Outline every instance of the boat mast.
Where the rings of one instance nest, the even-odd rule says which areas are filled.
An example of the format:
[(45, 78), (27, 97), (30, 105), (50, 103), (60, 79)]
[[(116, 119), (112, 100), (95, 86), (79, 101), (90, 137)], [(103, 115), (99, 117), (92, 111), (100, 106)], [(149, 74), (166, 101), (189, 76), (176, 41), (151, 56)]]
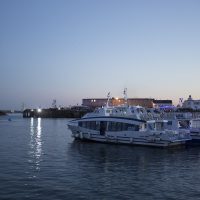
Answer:
[(124, 97), (124, 104), (127, 105), (127, 98), (128, 100), (127, 95), (127, 88), (124, 88), (124, 93), (123, 91)]
[(107, 100), (106, 107), (109, 107), (110, 95), (110, 91), (107, 96)]

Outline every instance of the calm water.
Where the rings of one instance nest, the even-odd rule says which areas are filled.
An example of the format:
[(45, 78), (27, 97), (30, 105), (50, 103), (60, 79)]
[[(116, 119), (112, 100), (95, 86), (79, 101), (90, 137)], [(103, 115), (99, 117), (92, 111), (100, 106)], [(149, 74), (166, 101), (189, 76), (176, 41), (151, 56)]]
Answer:
[(83, 143), (75, 141), (71, 138), (71, 134), (67, 127), (67, 119), (24, 119), (18, 115), (11, 115), (12, 121), (8, 121), (8, 117), (0, 117), (0, 199), (17, 199), (21, 200), (26, 199), (46, 199), (50, 200), (61, 199), (146, 199), (200, 199), (200, 147), (190, 148), (185, 148), (169, 150), (153, 148), (137, 147), (91, 143)]

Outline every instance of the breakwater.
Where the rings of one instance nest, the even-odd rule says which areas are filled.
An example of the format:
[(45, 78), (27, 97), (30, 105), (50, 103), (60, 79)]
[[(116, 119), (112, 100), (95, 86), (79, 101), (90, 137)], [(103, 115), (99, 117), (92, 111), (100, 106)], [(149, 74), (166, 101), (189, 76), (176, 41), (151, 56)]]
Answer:
[(0, 116), (6, 115), (6, 113), (2, 111), (0, 111)]
[(39, 118), (80, 118), (87, 113), (92, 111), (90, 109), (80, 108), (62, 109), (53, 108), (49, 108), (47, 109), (27, 109), (23, 111), (23, 117), (26, 118), (32, 118), (30, 117)]

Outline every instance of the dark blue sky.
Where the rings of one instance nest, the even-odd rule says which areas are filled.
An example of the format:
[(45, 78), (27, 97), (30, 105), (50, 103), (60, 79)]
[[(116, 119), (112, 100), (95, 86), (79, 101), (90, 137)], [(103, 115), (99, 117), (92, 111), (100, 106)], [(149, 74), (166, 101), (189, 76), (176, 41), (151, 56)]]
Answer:
[(23, 101), (27, 107), (50, 106), (53, 99), (57, 99), (59, 105), (73, 105), (81, 102), (81, 98), (92, 97), (106, 97), (109, 90), (113, 96), (122, 96), (123, 88), (128, 87), (128, 97), (151, 97), (159, 99), (171, 99), (177, 104), (179, 96), (186, 98), (190, 94), (195, 98), (200, 98), (199, 89), (200, 61), (200, 1), (195, 0), (104, 0), (62, 0), (0, 0), (0, 7), (0, 93), (0, 109), (10, 108), (14, 109), (20, 108)]

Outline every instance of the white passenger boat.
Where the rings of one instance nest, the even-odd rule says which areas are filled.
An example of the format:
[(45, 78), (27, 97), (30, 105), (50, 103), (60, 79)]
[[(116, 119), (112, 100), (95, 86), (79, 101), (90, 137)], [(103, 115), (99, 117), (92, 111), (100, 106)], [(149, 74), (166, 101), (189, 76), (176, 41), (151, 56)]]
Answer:
[[(99, 111), (99, 115), (95, 112), (85, 116), (81, 119), (73, 120), (68, 123), (68, 128), (72, 131), (72, 135), (75, 139), (86, 140), (97, 142), (116, 143), (128, 144), (135, 145), (142, 145), (151, 146), (166, 147), (178, 145), (185, 144), (185, 142), (191, 140), (191, 135), (190, 137), (189, 131), (179, 129), (174, 126), (172, 120), (150, 120), (146, 121), (138, 118), (138, 117), (133, 118), (132, 116), (127, 115), (119, 116), (119, 114), (114, 116), (111, 108), (107, 109), (103, 108)], [(104, 110), (105, 115), (102, 114)]]
[[(97, 142), (116, 143), (128, 144), (135, 145), (141, 145), (152, 146), (165, 147), (178, 145), (185, 144), (187, 140), (191, 140), (191, 138), (188, 131), (179, 129), (175, 120), (169, 120), (171, 121), (160, 119), (159, 115), (158, 115), (153, 112), (149, 112), (144, 108), (140, 106), (130, 106), (126, 105), (116, 106), (109, 106), (109, 95), (108, 98), (107, 105), (94, 111), (93, 113), (89, 113), (82, 117), (81, 119), (73, 120), (68, 123), (68, 127), (71, 131), (72, 135), (75, 139), (86, 140)], [(127, 97), (125, 92), (125, 102)]]
[(174, 130), (166, 129), (168, 125), (168, 120), (159, 120), (145, 121), (137, 119), (129, 118), (125, 117), (103, 116), (101, 117), (94, 117), (84, 118), (77, 120), (73, 120), (67, 125), (72, 132), (72, 136), (76, 139), (87, 140), (99, 142), (116, 143), (139, 145), (155, 146), (164, 147), (173, 146), (183, 144), (187, 141), (192, 139), (191, 138), (188, 132), (178, 130)]

